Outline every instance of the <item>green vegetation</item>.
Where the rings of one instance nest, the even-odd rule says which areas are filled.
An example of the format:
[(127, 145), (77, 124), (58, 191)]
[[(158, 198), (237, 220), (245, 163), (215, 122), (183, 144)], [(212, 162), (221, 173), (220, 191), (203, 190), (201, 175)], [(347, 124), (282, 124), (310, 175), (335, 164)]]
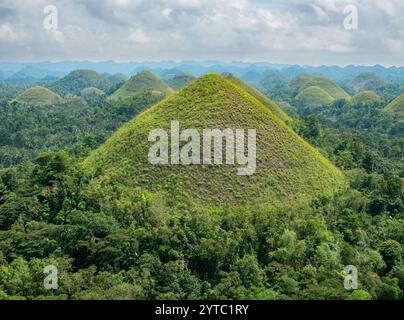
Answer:
[(151, 90), (153, 95), (165, 97), (171, 94), (174, 91), (160, 79), (153, 74), (147, 71), (143, 71), (130, 78), (125, 84), (112, 94), (109, 98), (110, 101), (117, 101), (126, 99), (134, 96), (141, 93), (146, 90)]
[(288, 78), (278, 71), (274, 71), (267, 73), (263, 79), (259, 82), (259, 88), (266, 90), (274, 89), (283, 87), (287, 85), (289, 81)]
[(234, 84), (244, 90), (255, 98), (262, 104), (270, 110), (273, 114), (286, 123), (290, 123), (291, 122), (291, 118), (277, 105), (264, 95), (256, 89), (243, 81), (229, 74), (226, 78)]
[[(112, 103), (108, 102), (104, 93), (97, 88), (87, 88), (81, 91), (81, 97), (67, 97), (63, 99), (57, 99), (51, 108), (37, 108), (38, 103), (50, 102), (49, 97), (33, 98), (28, 99), (24, 102), (20, 102), (20, 98), (10, 103), (0, 101), (0, 168), (15, 165), (26, 160), (33, 160), (41, 151), (56, 151), (62, 149), (66, 149), (76, 154), (84, 154), (102, 143), (118, 128), (140, 112), (161, 100), (162, 96), (156, 96), (147, 91), (139, 94), (127, 100), (123, 103)], [(42, 92), (48, 93), (47, 89)]]
[(97, 96), (101, 96), (105, 95), (105, 92), (97, 88), (93, 87), (90, 87), (83, 89), (80, 94), (80, 95), (84, 97), (84, 96), (88, 96), (92, 95)]
[(329, 94), (332, 98), (337, 99), (348, 99), (351, 97), (343, 89), (336, 84), (330, 80), (324, 77), (320, 77), (314, 76), (307, 74), (302, 74), (290, 81), (289, 86), (291, 92), (293, 96), (295, 96), (305, 89), (311, 87), (318, 87), (322, 89)]
[(332, 102), (334, 98), (324, 90), (321, 87), (312, 86), (303, 90), (295, 97), (296, 103), (300, 108), (304, 108), (311, 109), (320, 107), (328, 104)]
[(366, 105), (379, 104), (382, 102), (382, 98), (374, 92), (372, 91), (362, 91), (353, 97), (354, 100), (356, 104), (362, 104)]
[(22, 104), (27, 104), (33, 106), (51, 106), (57, 104), (62, 99), (58, 95), (46, 88), (37, 86), (38, 87), (33, 87), (26, 90), (16, 97), (15, 101)]
[[(104, 184), (119, 185), (129, 191), (139, 187), (154, 191), (175, 192), (169, 196), (198, 200), (203, 204), (244, 203), (262, 203), (279, 204), (285, 201), (298, 198), (310, 199), (316, 194), (331, 194), (344, 186), (343, 175), (319, 153), (287, 127), (262, 104), (252, 96), (223, 77), (215, 74), (209, 74), (198, 79), (182, 90), (141, 114), (132, 121), (122, 127), (103, 145), (89, 156), (85, 163), (88, 171), (95, 173), (97, 177), (92, 183), (92, 188), (99, 189)], [(257, 170), (253, 176), (245, 177), (237, 176), (236, 166), (152, 166), (148, 159), (148, 150), (151, 145), (148, 141), (149, 131), (156, 128), (169, 129), (172, 119), (179, 121), (181, 127), (201, 129), (206, 128), (253, 128), (257, 130)]]
[(383, 111), (394, 116), (398, 116), (402, 118), (404, 117), (404, 94), (402, 94), (395, 99), (383, 109)]
[(70, 95), (79, 95), (82, 90), (89, 87), (94, 87), (106, 92), (114, 85), (112, 81), (105, 77), (92, 70), (75, 70), (63, 78), (58, 80), (51, 84), (49, 88), (55, 92), (63, 96)]
[(353, 88), (355, 92), (368, 91), (376, 91), (380, 89), (387, 84), (386, 83), (386, 82), (378, 76), (376, 74), (368, 72), (364, 72), (355, 77), (349, 84)]
[[(163, 101), (150, 89), (142, 90), (129, 98), (113, 102), (95, 88), (75, 90), (80, 97), (67, 97), (50, 108), (39, 108), (30, 104), (0, 100), (0, 164), (9, 168), (0, 168), (0, 299), (297, 299), (398, 300), (404, 298), (404, 153), (404, 119), (383, 111), (384, 103), (398, 88), (384, 89), (379, 103), (337, 99), (321, 108), (299, 109), (288, 85), (272, 91), (293, 119), (291, 123), (299, 137), (272, 113), (265, 101), (242, 84), (235, 84), (220, 76), (211, 74), (199, 79)], [(258, 136), (258, 166), (255, 176), (239, 177), (229, 166), (191, 166), (151, 167), (143, 161), (148, 148), (147, 135), (149, 128), (167, 128), (171, 119), (179, 119), (182, 129), (214, 127), (256, 128)], [(344, 268), (347, 264), (358, 267), (358, 290), (344, 290)], [(44, 290), (44, 266), (55, 265), (59, 274), (57, 290)], [(139, 115), (121, 128), (104, 145), (98, 147), (115, 130), (141, 111)], [(7, 100), (14, 99), (15, 88), (4, 86)]]
[(194, 80), (195, 80), (195, 77), (187, 73), (183, 72), (180, 73), (171, 78), (166, 81), (169, 86), (176, 91), (180, 90), (181, 89), (190, 83)]
[(96, 107), (105, 107), (107, 106), (106, 95), (103, 91), (97, 88), (91, 87), (87, 88), (86, 88), (81, 91), (80, 95), (86, 102), (89, 106)]

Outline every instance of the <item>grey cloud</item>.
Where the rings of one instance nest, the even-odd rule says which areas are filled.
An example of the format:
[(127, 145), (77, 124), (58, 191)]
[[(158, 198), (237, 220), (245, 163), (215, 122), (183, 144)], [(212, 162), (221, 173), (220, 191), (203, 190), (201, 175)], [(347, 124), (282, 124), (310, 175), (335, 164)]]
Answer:
[[(402, 18), (404, 14), (404, 3), (399, 0), (314, 0), (310, 1), (292, 0), (287, 2), (279, 0), (237, 0), (229, 1), (207, 0), (107, 0), (103, 1), (89, 0), (56, 0), (52, 2), (59, 8), (59, 32), (50, 33), (42, 28), (43, 8), (49, 1), (0, 0), (0, 38), (10, 36), (11, 30), (21, 37), (0, 47), (0, 60), (52, 60), (75, 59), (104, 60), (223, 59), (234, 60), (245, 59), (289, 63), (314, 64), (404, 64), (404, 56), (400, 50), (404, 33)], [(344, 7), (349, 4), (357, 5), (359, 12), (359, 30), (351, 31), (343, 29)]]

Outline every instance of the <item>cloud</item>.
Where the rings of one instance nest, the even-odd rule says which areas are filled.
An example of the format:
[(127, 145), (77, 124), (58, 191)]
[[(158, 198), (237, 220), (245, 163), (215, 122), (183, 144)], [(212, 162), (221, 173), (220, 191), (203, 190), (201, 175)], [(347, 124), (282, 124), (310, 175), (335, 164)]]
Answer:
[(145, 45), (150, 43), (151, 41), (151, 39), (140, 29), (134, 29), (136, 30), (131, 30), (129, 31), (129, 35), (127, 39), (128, 43), (136, 46), (137, 45)]
[[(51, 33), (42, 28), (43, 10), (49, 1), (0, 0), (0, 41), (7, 42), (7, 48), (0, 48), (0, 60), (61, 60), (65, 59), (114, 60), (214, 59), (237, 60), (265, 60), (273, 62), (309, 64), (397, 64), (404, 65), (404, 55), (400, 52), (404, 33), (402, 18), (404, 14), (404, 2), (400, 0), (291, 0), (286, 2), (282, 0), (236, 0), (230, 1), (208, 0), (54, 0), (59, 12), (59, 31)], [(359, 30), (344, 30), (344, 9), (348, 4), (357, 6), (359, 14)]]
[(22, 38), (23, 40), (23, 34), (16, 31), (13, 26), (9, 23), (5, 23), (5, 24), (0, 25), (0, 42), (16, 42), (21, 40)]

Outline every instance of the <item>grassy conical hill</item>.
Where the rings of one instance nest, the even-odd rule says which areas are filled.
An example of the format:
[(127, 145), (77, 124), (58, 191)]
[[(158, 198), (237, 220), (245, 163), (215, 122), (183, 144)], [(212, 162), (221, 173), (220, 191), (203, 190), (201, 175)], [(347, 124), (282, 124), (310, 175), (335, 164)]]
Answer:
[(318, 87), (322, 89), (328, 93), (333, 99), (348, 99), (350, 98), (349, 94), (345, 92), (342, 88), (332, 81), (324, 77), (320, 77), (307, 74), (301, 74), (290, 82), (289, 86), (293, 96), (295, 96), (305, 89), (309, 87)]
[(34, 106), (48, 106), (53, 105), (61, 101), (61, 97), (56, 94), (50, 90), (43, 87), (37, 86), (28, 89), (23, 92), (18, 96), (17, 96), (15, 100), (20, 103), (25, 103)]
[(297, 95), (295, 99), (299, 107), (307, 108), (312, 109), (320, 107), (331, 103), (334, 99), (330, 94), (321, 88), (316, 86), (312, 86), (303, 90)]
[(381, 88), (386, 85), (386, 82), (377, 75), (373, 73), (368, 72), (364, 72), (355, 77), (354, 79), (349, 82), (349, 85), (356, 91), (354, 92), (367, 91), (372, 91), (377, 90)]
[(280, 119), (287, 123), (291, 121), (291, 118), (276, 104), (268, 98), (263, 94), (250, 85), (238, 78), (233, 76), (234, 75), (228, 75), (226, 78), (233, 83), (250, 94), (265, 106), (275, 115)]
[(363, 104), (367, 105), (372, 104), (376, 104), (382, 102), (382, 98), (374, 92), (372, 91), (363, 91), (354, 96), (353, 101), (358, 104)]
[(66, 76), (58, 80), (51, 85), (50, 88), (57, 93), (61, 95), (80, 95), (81, 91), (86, 88), (90, 87), (94, 87), (99, 89), (105, 92), (111, 88), (113, 84), (109, 79), (104, 76), (99, 74), (96, 71), (83, 69), (73, 71)]
[(404, 94), (402, 94), (395, 99), (382, 110), (387, 113), (395, 116), (404, 117)]
[[(341, 172), (337, 169), (317, 151), (298, 136), (254, 97), (222, 76), (215, 74), (208, 74), (198, 79), (183, 89), (142, 113), (121, 128), (102, 146), (91, 154), (84, 162), (84, 167), (94, 178), (89, 192), (99, 193), (106, 188), (107, 192), (131, 192), (139, 187), (155, 192), (157, 191), (167, 195), (167, 199), (188, 198), (204, 205), (215, 205), (245, 203), (254, 203), (281, 204), (297, 198), (309, 199), (320, 194), (330, 194), (344, 185), (345, 181)], [(151, 165), (148, 159), (149, 148), (154, 144), (148, 140), (150, 131), (159, 128), (170, 131), (171, 121), (179, 121), (181, 130), (195, 128), (201, 133), (203, 129), (211, 128), (228, 129), (256, 129), (256, 173), (248, 176), (237, 176), (238, 164), (232, 165)]]
[(112, 101), (124, 100), (128, 98), (132, 97), (146, 90), (151, 90), (155, 94), (166, 96), (170, 95), (174, 91), (159, 78), (155, 75), (148, 71), (143, 71), (130, 78), (125, 84), (112, 94), (109, 98)]

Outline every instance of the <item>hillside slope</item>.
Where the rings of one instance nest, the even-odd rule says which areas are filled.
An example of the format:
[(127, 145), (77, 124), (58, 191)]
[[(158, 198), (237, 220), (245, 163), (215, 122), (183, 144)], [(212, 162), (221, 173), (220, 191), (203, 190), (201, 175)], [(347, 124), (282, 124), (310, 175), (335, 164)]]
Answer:
[(311, 109), (316, 108), (327, 105), (327, 104), (331, 103), (334, 99), (330, 94), (321, 88), (316, 86), (312, 86), (303, 90), (297, 95), (295, 99), (299, 107), (302, 107)]
[(142, 71), (137, 74), (129, 79), (125, 84), (112, 94), (109, 98), (111, 101), (115, 101), (122, 100), (132, 97), (146, 90), (151, 90), (155, 94), (163, 96), (167, 96), (173, 92), (173, 90), (159, 78), (155, 75), (148, 71)]
[[(278, 204), (298, 198), (310, 199), (319, 194), (330, 194), (344, 185), (343, 174), (338, 170), (316, 150), (298, 136), (256, 99), (245, 91), (218, 74), (208, 74), (198, 79), (183, 89), (142, 113), (121, 128), (103, 145), (89, 156), (84, 162), (85, 170), (94, 176), (90, 192), (115, 192), (130, 192), (135, 188), (141, 187), (153, 192), (158, 191), (166, 195), (166, 199), (192, 199), (204, 205), (216, 205), (244, 203), (263, 203)], [(154, 144), (148, 141), (149, 131), (159, 128), (169, 130), (172, 120), (179, 121), (181, 129), (194, 128), (200, 130), (207, 128), (218, 128), (257, 129), (257, 166), (255, 174), (250, 176), (237, 176), (237, 165), (151, 165), (148, 159), (149, 148)], [(111, 190), (108, 186), (115, 186)]]
[(77, 70), (73, 71), (66, 76), (58, 80), (51, 84), (49, 88), (62, 96), (67, 95), (80, 95), (81, 91), (86, 88), (90, 87), (94, 87), (103, 91), (106, 92), (114, 85), (107, 77), (103, 76), (92, 70), (86, 70)]
[(61, 97), (50, 90), (43, 87), (37, 86), (28, 89), (23, 92), (17, 96), (15, 100), (20, 103), (24, 103), (33, 106), (48, 106), (53, 105), (61, 101)]
[(353, 101), (358, 104), (366, 104), (364, 105), (372, 104), (382, 103), (382, 98), (374, 92), (372, 91), (362, 91), (353, 97)]
[(381, 88), (386, 84), (385, 81), (375, 74), (369, 72), (365, 72), (360, 74), (350, 81), (349, 84), (355, 91), (355, 92), (368, 91), (373, 91), (377, 90)]
[(277, 117), (285, 122), (289, 123), (291, 122), (291, 118), (275, 103), (268, 98), (263, 94), (253, 87), (242, 80), (238, 78), (231, 75), (228, 75), (226, 78), (234, 84), (236, 85), (247, 92), (255, 98), (270, 110)]
[(401, 117), (404, 117), (404, 94), (402, 94), (395, 99), (383, 109), (383, 111), (389, 114), (394, 115)]
[(332, 81), (324, 77), (320, 77), (307, 74), (302, 74), (290, 81), (289, 86), (291, 92), (293, 97), (297, 96), (300, 92), (309, 87), (318, 87), (322, 89), (328, 93), (333, 99), (349, 99), (350, 95), (343, 90), (342, 88)]

